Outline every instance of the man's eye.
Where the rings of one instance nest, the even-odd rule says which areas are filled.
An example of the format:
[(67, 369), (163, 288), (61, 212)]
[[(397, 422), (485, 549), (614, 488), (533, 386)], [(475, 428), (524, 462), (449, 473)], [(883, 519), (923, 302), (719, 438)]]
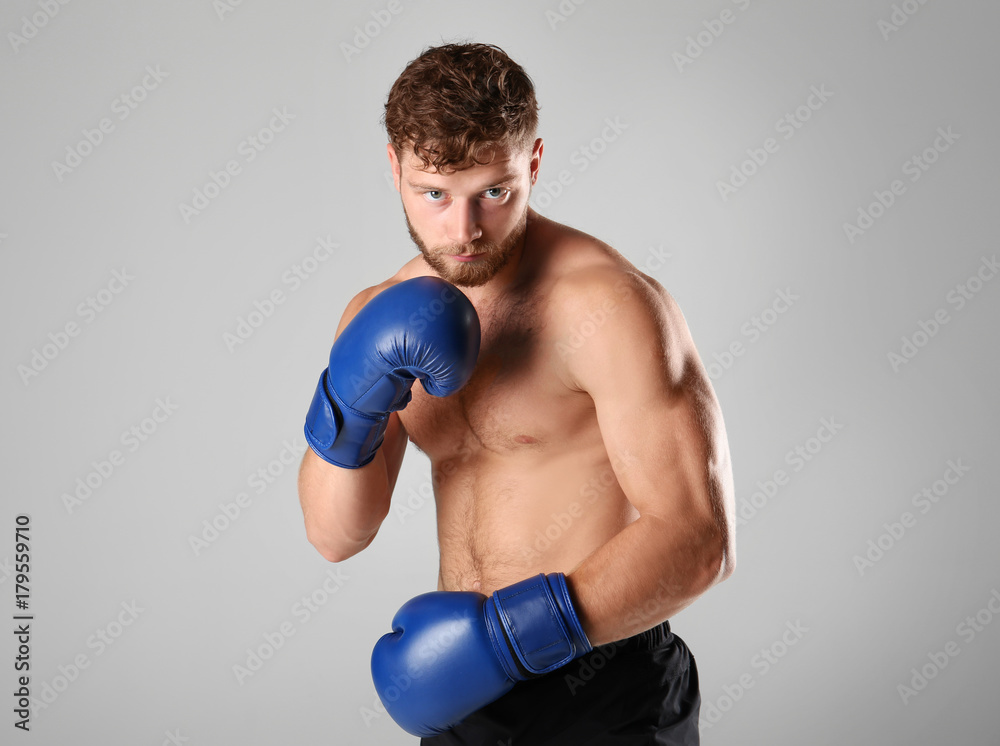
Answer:
[(498, 199), (503, 197), (506, 193), (506, 189), (501, 187), (495, 187), (485, 191), (484, 193), (488, 198), (493, 199)]
[(433, 201), (441, 201), (444, 197), (444, 192), (437, 190), (431, 190), (426, 192), (425, 191), (425, 196), (428, 200)]

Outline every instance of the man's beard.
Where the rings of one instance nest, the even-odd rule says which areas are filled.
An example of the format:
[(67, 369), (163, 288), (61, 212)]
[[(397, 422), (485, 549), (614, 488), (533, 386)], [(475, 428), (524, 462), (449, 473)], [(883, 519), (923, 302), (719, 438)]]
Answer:
[[(524, 212), (511, 232), (501, 242), (476, 240), (466, 245), (454, 245), (446, 247), (436, 247), (431, 251), (417, 234), (409, 220), (404, 206), (404, 215), (409, 233), (413, 241), (419, 249), (428, 265), (443, 279), (459, 287), (477, 287), (485, 284), (499, 273), (509, 262), (515, 250), (525, 236), (528, 208), (526, 203)], [(444, 254), (484, 254), (473, 261), (460, 262), (446, 258)]]

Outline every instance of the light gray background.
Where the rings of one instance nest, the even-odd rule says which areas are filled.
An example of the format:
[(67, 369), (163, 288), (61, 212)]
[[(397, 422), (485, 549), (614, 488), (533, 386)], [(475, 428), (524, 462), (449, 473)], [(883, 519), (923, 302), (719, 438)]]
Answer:
[[(672, 620), (701, 667), (705, 744), (1000, 744), (995, 674), (1000, 655), (997, 543), (997, 331), (1000, 279), (989, 279), (961, 310), (947, 298), (997, 252), (997, 5), (984, 2), (569, 2), (482, 3), (408, 0), (343, 3), (246, 1), (223, 13), (211, 2), (68, 3), (49, 20), (39, 2), (11, 0), (0, 13), (0, 154), (0, 300), (3, 320), (3, 485), (0, 562), (12, 563), (14, 517), (26, 512), (32, 519), (32, 695), (54, 686), (27, 734), (14, 730), (11, 696), (2, 708), (3, 743), (389, 744), (414, 742), (376, 709), (368, 653), (404, 600), (436, 585), (436, 547), (427, 461), (414, 450), (403, 464), (394, 511), (371, 548), (339, 566), (329, 565), (306, 543), (295, 488), (302, 421), (342, 309), (353, 292), (382, 279), (413, 255), (388, 173), (379, 118), (387, 90), (406, 62), (431, 43), (468, 39), (497, 43), (525, 66), (537, 84), (546, 149), (533, 202), (542, 213), (604, 239), (666, 285), (684, 311), (723, 406), (742, 509), (779, 469), (789, 477), (738, 529), (738, 572)], [(179, 209), (232, 159), (243, 169), (200, 214), (186, 222)], [(771, 136), (779, 147), (736, 193), (723, 200), (717, 186)], [(898, 178), (906, 191), (853, 243), (843, 229)], [(68, 508), (64, 497), (116, 448), (125, 460), (82, 504)], [(61, 181), (54, 168), (104, 117), (115, 128)], [(295, 118), (249, 163), (239, 149), (245, 138), (268, 126), (275, 106)], [(275, 289), (285, 297), (248, 340), (233, 347), (225, 338)], [(959, 137), (915, 183), (903, 169), (948, 127)], [(120, 435), (153, 414), (159, 397), (177, 407), (133, 453)], [(283, 279), (323, 238), (338, 247), (297, 290)], [(808, 102), (813, 85), (832, 94), (787, 141), (775, 123)], [(292, 632), (258, 671), (240, 681), (233, 670), (284, 626)], [(143, 82), (147, 65), (167, 75), (123, 121), (114, 101)], [(123, 270), (134, 279), (91, 321), (77, 310)], [(243, 493), (245, 506), (209, 546), (194, 551), (195, 538)], [(23, 370), (72, 321), (80, 331), (35, 376)], [(355, 55), (342, 48), (378, 16), (391, 19)], [(2, 690), (12, 692), (14, 645), (9, 630), (2, 642)], [(1, 569), (0, 607), (13, 628), (14, 581)], [(935, 677), (909, 698), (899, 691), (924, 666)], [(904, 365), (890, 361), (914, 335), (923, 346)], [(676, 60), (700, 35), (711, 42), (687, 65)], [(916, 495), (949, 475), (931, 509)], [(296, 604), (313, 593), (324, 604), (306, 620)], [(919, 334), (939, 308), (949, 317), (932, 337)], [(960, 652), (938, 673), (932, 658), (949, 644)], [(908, 512), (913, 518), (897, 540), (886, 532)], [(746, 326), (757, 316), (771, 322), (757, 339)], [(706, 31), (725, 9), (731, 14), (716, 38)], [(971, 638), (962, 620), (979, 612), (982, 625)], [(798, 298), (765, 315), (781, 291)], [(110, 646), (96, 643), (97, 630), (120, 634)], [(254, 474), (269, 467), (274, 475), (262, 491)], [(877, 561), (860, 571), (856, 560), (871, 550)], [(795, 448), (813, 448), (809, 462), (794, 460)], [(557, 194), (553, 183), (564, 169), (570, 183)], [(886, 31), (896, 11), (909, 20)], [(948, 460), (969, 470), (956, 480)]]

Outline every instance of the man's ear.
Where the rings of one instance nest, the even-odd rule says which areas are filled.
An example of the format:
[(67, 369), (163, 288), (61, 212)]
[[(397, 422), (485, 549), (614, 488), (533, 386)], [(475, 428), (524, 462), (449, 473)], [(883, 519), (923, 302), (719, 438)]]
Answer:
[(392, 143), (387, 143), (387, 153), (393, 175), (394, 184), (397, 191), (400, 191), (401, 171), (401, 167)]
[(542, 138), (537, 138), (534, 143), (529, 167), (530, 169), (531, 183), (535, 184), (537, 180), (540, 167), (540, 163), (544, 147)]

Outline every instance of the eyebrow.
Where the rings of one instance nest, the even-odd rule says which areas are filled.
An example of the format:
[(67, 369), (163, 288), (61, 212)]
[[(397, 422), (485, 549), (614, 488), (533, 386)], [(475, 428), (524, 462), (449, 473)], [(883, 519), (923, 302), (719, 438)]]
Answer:
[[(520, 174), (514, 171), (509, 171), (501, 176), (499, 179), (477, 190), (482, 191), (498, 186), (506, 184), (519, 178)], [(432, 191), (447, 191), (440, 186), (424, 184), (413, 182), (407, 179), (407, 183), (411, 188)]]

